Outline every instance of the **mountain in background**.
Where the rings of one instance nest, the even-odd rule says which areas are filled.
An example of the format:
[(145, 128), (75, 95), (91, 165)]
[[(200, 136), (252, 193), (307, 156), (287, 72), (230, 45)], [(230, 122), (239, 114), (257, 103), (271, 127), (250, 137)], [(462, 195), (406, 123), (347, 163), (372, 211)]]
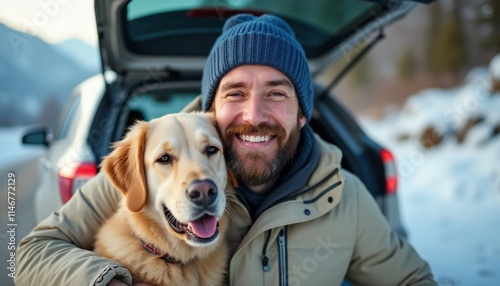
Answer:
[(99, 72), (98, 55), (97, 49), (79, 40), (70, 40), (57, 45), (52, 45), (47, 43), (35, 36), (20, 32), (0, 23), (0, 37), (7, 39), (0, 47), (0, 126), (12, 126), (42, 124), (54, 127), (60, 114), (61, 110), (72, 91), (81, 81)]
[(100, 57), (99, 52), (97, 47), (91, 46), (87, 44), (79, 39), (69, 39), (60, 43), (55, 46), (60, 52), (68, 57), (87, 70), (90, 70), (96, 73), (100, 72)]

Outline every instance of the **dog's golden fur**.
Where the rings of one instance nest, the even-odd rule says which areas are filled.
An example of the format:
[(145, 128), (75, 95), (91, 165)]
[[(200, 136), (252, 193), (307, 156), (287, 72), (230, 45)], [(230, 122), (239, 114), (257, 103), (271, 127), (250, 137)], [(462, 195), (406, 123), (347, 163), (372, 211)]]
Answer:
[[(225, 274), (227, 259), (227, 243), (224, 238), (228, 225), (228, 214), (226, 204), (232, 190), (222, 151), (222, 144), (215, 128), (213, 115), (201, 113), (182, 113), (169, 115), (147, 122), (142, 121), (135, 124), (121, 141), (115, 144), (114, 150), (103, 160), (102, 169), (109, 177), (114, 186), (123, 194), (123, 199), (117, 212), (103, 224), (96, 238), (95, 251), (101, 255), (115, 260), (129, 269), (133, 276), (135, 282), (143, 282), (155, 285), (221, 285)], [(217, 192), (214, 200), (210, 207), (197, 205), (186, 193), (191, 183), (204, 180), (210, 180)], [(190, 224), (192, 220), (198, 220), (201, 215), (211, 217), (212, 229), (206, 236), (213, 234), (213, 222), (216, 217), (218, 223), (217, 232), (208, 238), (200, 238)], [(146, 251), (141, 240), (153, 245), (162, 252), (174, 258), (177, 262), (170, 262)], [(174, 218), (183, 225), (184, 233), (172, 227), (166, 210), (170, 211)], [(207, 208), (202, 213), (199, 208)]]

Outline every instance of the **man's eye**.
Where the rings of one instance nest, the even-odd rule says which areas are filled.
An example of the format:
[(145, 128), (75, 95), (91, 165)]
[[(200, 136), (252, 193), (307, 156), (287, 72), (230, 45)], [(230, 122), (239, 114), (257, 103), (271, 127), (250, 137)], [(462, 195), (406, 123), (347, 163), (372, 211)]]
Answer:
[(286, 93), (282, 92), (278, 92), (274, 91), (276, 92), (272, 92), (270, 95), (274, 97), (286, 97)]
[(268, 98), (273, 101), (282, 101), (288, 98), (287, 94), (284, 92), (278, 91), (274, 91), (269, 93)]
[(242, 96), (242, 93), (240, 92), (232, 92), (227, 95), (229, 97), (238, 97)]
[(219, 148), (218, 148), (214, 146), (207, 146), (206, 149), (206, 153), (208, 157), (209, 155), (209, 157), (219, 152)]
[(170, 155), (168, 154), (164, 154), (160, 156), (157, 160), (158, 163), (163, 164), (170, 164), (172, 161), (172, 159)]

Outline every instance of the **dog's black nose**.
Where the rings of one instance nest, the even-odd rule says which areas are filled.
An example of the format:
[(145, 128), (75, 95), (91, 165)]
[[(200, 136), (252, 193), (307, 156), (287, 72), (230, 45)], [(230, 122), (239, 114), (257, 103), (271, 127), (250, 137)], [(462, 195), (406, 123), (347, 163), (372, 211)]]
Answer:
[(191, 183), (187, 189), (187, 195), (189, 199), (197, 205), (202, 206), (208, 206), (212, 204), (215, 200), (217, 196), (217, 188), (215, 184), (212, 180), (207, 179), (205, 180), (196, 180)]

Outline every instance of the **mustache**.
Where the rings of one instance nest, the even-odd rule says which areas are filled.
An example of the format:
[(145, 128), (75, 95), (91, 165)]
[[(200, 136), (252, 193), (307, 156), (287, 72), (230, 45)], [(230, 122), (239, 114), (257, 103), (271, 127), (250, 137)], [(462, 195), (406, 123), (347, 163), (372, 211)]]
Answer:
[(278, 125), (272, 125), (266, 122), (262, 122), (256, 126), (251, 124), (237, 124), (233, 123), (228, 126), (226, 130), (226, 136), (229, 138), (234, 136), (238, 134), (266, 134), (275, 136), (281, 143), (285, 139), (286, 135), (285, 129)]

